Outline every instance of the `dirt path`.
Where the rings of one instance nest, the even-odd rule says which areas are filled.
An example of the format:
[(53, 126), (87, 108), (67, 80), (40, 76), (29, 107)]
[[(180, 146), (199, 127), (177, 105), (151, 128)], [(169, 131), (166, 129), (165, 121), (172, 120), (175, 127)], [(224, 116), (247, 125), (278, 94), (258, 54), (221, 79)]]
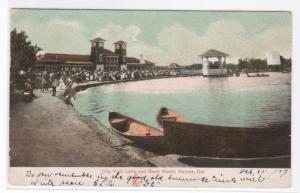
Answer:
[(34, 99), (32, 103), (19, 103), (12, 106), (10, 114), (10, 162), (11, 166), (44, 167), (89, 167), (105, 167), (110, 166), (114, 167), (121, 166), (148, 166), (145, 158), (151, 156), (147, 152), (126, 145), (126, 139), (118, 140), (116, 144), (116, 136), (112, 134), (109, 130), (98, 123), (79, 116), (72, 106), (64, 104), (66, 103), (57, 97), (53, 97), (50, 93), (43, 93), (37, 90), (35, 92), (38, 98)]

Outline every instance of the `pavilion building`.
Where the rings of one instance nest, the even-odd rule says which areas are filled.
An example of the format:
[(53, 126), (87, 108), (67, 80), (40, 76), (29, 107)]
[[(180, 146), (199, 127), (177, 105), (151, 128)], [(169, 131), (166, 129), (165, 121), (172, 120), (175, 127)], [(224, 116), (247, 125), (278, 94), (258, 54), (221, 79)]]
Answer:
[(139, 59), (132, 57), (127, 57), (127, 69), (131, 71), (142, 70), (152, 70), (154, 68), (155, 64), (153, 62), (146, 60), (143, 59), (143, 55), (141, 54)]
[(202, 70), (203, 76), (227, 76), (226, 59), (229, 55), (227, 54), (214, 49), (211, 49), (207, 51), (200, 55), (203, 67)]
[(135, 69), (143, 70), (144, 69), (148, 69), (154, 66), (154, 63), (147, 60), (140, 60), (136, 58), (132, 57), (127, 57), (127, 52), (126, 48), (127, 44), (125, 41), (121, 40), (114, 43), (114, 52), (110, 50), (104, 48), (105, 39), (98, 37), (90, 41), (91, 47), (90, 55), (67, 54), (57, 53), (48, 53), (37, 55), (37, 60), (35, 64), (35, 69), (39, 71), (55, 72), (58, 71), (73, 71), (88, 70), (111, 71), (119, 71)]

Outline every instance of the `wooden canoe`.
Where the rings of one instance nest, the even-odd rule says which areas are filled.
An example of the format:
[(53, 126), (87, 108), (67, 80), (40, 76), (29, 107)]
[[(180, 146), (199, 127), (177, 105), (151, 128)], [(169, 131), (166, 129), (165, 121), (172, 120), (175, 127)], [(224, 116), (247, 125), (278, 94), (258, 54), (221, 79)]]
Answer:
[[(172, 152), (184, 155), (191, 155), (209, 157), (247, 158), (264, 157), (270, 157), (286, 155), (290, 155), (291, 148), (290, 133), (290, 124), (278, 125), (271, 126), (267, 128), (252, 128), (230, 127), (208, 125), (185, 122), (181, 116), (180, 121), (176, 119), (162, 119), (159, 117), (160, 113), (159, 112), (157, 119), (164, 131), (165, 136)], [(167, 109), (162, 110), (167, 112), (172, 115), (178, 114)]]
[(162, 127), (162, 122), (165, 120), (180, 122), (188, 122), (184, 117), (177, 113), (165, 107), (162, 107), (159, 111), (156, 118), (157, 120), (158, 125), (161, 127)]
[(172, 150), (179, 154), (188, 155), (192, 155), (212, 157), (238, 157), (243, 158), (248, 157), (268, 157), (286, 155), (290, 155), (290, 131), (289, 126), (284, 127), (256, 128), (249, 128), (227, 127), (206, 125), (200, 124), (169, 121), (165, 120), (163, 123), (164, 134), (168, 141)]
[(109, 122), (113, 130), (114, 131), (120, 135), (130, 140), (138, 145), (147, 146), (151, 148), (151, 149), (162, 148), (166, 143), (166, 141), (163, 132), (158, 129), (152, 127), (129, 117), (121, 114), (117, 112), (109, 112)]

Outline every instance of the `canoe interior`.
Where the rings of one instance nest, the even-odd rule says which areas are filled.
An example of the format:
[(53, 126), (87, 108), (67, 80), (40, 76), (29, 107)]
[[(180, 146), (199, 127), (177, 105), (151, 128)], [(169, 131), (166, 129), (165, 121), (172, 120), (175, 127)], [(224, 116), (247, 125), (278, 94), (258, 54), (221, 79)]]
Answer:
[(110, 112), (109, 115), (109, 121), (112, 127), (118, 131), (125, 135), (134, 136), (162, 136), (164, 135), (163, 132), (157, 129), (142, 123), (133, 119), (129, 117), (116, 112)]
[(109, 115), (109, 121), (113, 130), (120, 135), (128, 139), (133, 142), (132, 146), (141, 146), (151, 152), (161, 155), (169, 152), (169, 147), (165, 138), (164, 135), (163, 131), (161, 131), (157, 129), (140, 122), (129, 117), (116, 112), (110, 112)]
[(278, 127), (262, 128), (248, 128), (228, 127), (204, 125), (200, 124), (169, 121), (165, 120), (163, 123), (164, 133), (172, 152), (184, 155), (192, 155), (210, 157), (239, 157), (243, 158), (256, 157), (268, 157), (286, 155), (290, 155), (290, 148), (291, 144), (290, 139), (290, 125)]
[(169, 108), (163, 107), (159, 110), (157, 117), (157, 120), (160, 125), (162, 125), (162, 122), (165, 120), (181, 122), (187, 122), (187, 121), (184, 117), (177, 113), (168, 109)]

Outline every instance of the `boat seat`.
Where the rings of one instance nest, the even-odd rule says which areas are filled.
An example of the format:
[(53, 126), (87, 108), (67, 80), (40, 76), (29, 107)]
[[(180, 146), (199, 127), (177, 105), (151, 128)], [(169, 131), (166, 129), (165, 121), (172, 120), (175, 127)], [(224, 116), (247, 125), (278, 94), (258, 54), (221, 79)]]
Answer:
[(170, 117), (163, 117), (164, 120), (176, 121), (177, 119), (177, 118), (173, 116), (168, 116)]
[(110, 122), (115, 123), (119, 123), (127, 120), (128, 119), (120, 118), (116, 118), (118, 119), (114, 119)]
[(126, 132), (128, 129), (128, 125), (127, 127), (128, 121), (128, 119), (118, 118), (119, 119), (115, 119), (111, 121), (111, 124), (120, 131), (122, 132)]

